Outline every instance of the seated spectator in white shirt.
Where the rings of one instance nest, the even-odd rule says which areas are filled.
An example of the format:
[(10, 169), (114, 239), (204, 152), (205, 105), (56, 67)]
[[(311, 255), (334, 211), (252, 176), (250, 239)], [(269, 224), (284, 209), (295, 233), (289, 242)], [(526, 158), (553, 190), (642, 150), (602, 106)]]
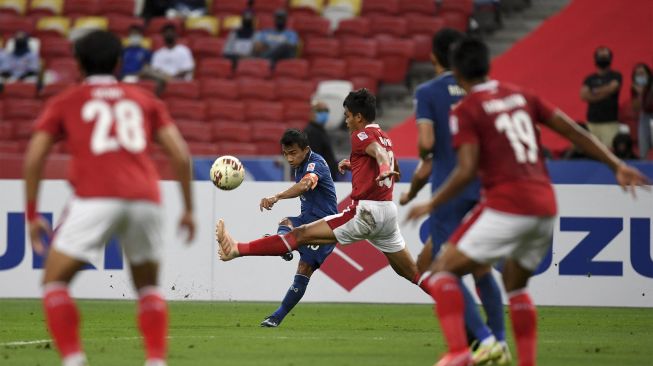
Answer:
[(230, 59), (235, 63), (241, 58), (251, 57), (253, 55), (254, 45), (254, 36), (255, 32), (254, 23), (254, 14), (250, 11), (246, 11), (242, 14), (240, 27), (231, 31), (228, 36), (223, 50), (223, 54), (225, 57)]
[(174, 25), (170, 24), (163, 27), (162, 32), (165, 43), (163, 47), (154, 52), (151, 63), (151, 67), (155, 70), (165, 75), (171, 79), (183, 79), (188, 80), (192, 79), (192, 73), (195, 65), (191, 51), (184, 45), (176, 43), (177, 35)]
[(27, 33), (23, 31), (18, 31), (14, 38), (14, 46), (12, 51), (5, 54), (0, 64), (0, 74), (5, 78), (7, 82), (24, 81), (31, 81), (28, 79), (35, 81), (39, 71), (39, 56), (29, 48), (29, 37)]

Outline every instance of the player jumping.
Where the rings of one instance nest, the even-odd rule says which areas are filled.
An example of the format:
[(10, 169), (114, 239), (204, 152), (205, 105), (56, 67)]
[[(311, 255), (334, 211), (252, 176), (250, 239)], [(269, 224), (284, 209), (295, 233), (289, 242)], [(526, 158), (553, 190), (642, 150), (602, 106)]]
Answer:
[(168, 313), (165, 301), (158, 288), (158, 269), (163, 245), (158, 174), (147, 150), (152, 141), (158, 141), (167, 152), (180, 181), (185, 209), (178, 225), (188, 230), (188, 241), (193, 239), (195, 229), (190, 181), (191, 177), (190, 158), (184, 141), (163, 104), (151, 94), (136, 86), (117, 82), (112, 75), (121, 54), (121, 42), (115, 35), (104, 31), (93, 31), (75, 43), (75, 55), (86, 79), (83, 85), (72, 87), (50, 100), (38, 120), (25, 157), (26, 214), (31, 242), (36, 253), (43, 254), (47, 251), (40, 235), (52, 232), (49, 225), (36, 211), (42, 167), (52, 145), (60, 139), (66, 140), (72, 156), (69, 179), (75, 194), (65, 209), (54, 235), (45, 266), (43, 303), (47, 325), (65, 366), (85, 365), (86, 361), (79, 335), (80, 321), (79, 312), (69, 293), (68, 284), (85, 263), (98, 263), (105, 243), (113, 236), (118, 237), (130, 265), (132, 277), (138, 293), (138, 323), (144, 342), (147, 366), (161, 366), (166, 364)]
[(344, 245), (363, 240), (367, 240), (385, 255), (396, 273), (409, 280), (415, 282), (417, 275), (416, 265), (407, 249), (398, 225), (396, 205), (392, 201), (394, 179), (398, 174), (392, 152), (392, 143), (386, 134), (374, 121), (376, 112), (375, 97), (366, 88), (349, 93), (344, 102), (346, 123), (351, 134), (352, 151), (349, 160), (345, 159), (338, 164), (341, 174), (345, 170), (352, 170), (352, 204), (342, 212), (292, 229), (288, 234), (275, 235), (248, 242), (237, 242), (227, 232), (222, 219), (218, 220), (216, 227), (216, 238), (219, 244), (219, 258), (225, 262), (241, 256), (264, 255), (280, 255), (294, 250), (303, 245), (331, 245), (335, 240)]
[(449, 244), (431, 267), (432, 274), (422, 284), (436, 301), (436, 311), (450, 351), (438, 362), (437, 366), (472, 365), (472, 360), (467, 345), (463, 320), (464, 304), (459, 285), (459, 277), (504, 258), (503, 279), (505, 288), (508, 293), (510, 313), (520, 366), (536, 365), (536, 310), (526, 288), (528, 280), (549, 249), (557, 210), (554, 192), (544, 162), (537, 123), (544, 124), (569, 140), (589, 155), (606, 164), (614, 171), (619, 184), (634, 191), (634, 186), (646, 184), (647, 180), (640, 172), (622, 162), (593, 137), (580, 128), (563, 113), (534, 95), (515, 87), (486, 78), (490, 68), (488, 47), (480, 40), (466, 39), (453, 47), (451, 58), (454, 75), (468, 95), (452, 111), (450, 126), (453, 137), (453, 145), (458, 151), (456, 168), (428, 202), (413, 207), (407, 216), (409, 220), (416, 220), (449, 201), (459, 193), (479, 174), (484, 191), (484, 198), (449, 239)]
[[(312, 222), (337, 213), (337, 201), (335, 187), (327, 164), (324, 158), (310, 149), (307, 134), (295, 129), (287, 129), (280, 140), (284, 157), (292, 168), (296, 183), (284, 191), (262, 199), (260, 203), (260, 210), (271, 210), (275, 203), (280, 200), (301, 197), (301, 215), (294, 217), (287, 217), (281, 220), (278, 227), (277, 234), (282, 235), (289, 233), (293, 228)], [(335, 243), (329, 245), (311, 246), (301, 246), (297, 249), (300, 255), (297, 271), (291, 286), (278, 309), (260, 324), (264, 327), (278, 327), (285, 317), (303, 297), (311, 276), (320, 266), (334, 249)]]

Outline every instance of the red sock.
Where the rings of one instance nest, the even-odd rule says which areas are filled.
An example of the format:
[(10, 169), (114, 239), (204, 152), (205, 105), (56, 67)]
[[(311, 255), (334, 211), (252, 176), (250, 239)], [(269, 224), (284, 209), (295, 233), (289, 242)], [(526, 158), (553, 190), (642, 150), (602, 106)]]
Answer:
[(238, 243), (238, 251), (241, 256), (253, 255), (266, 256), (266, 255), (270, 256), (281, 255), (290, 252), (298, 247), (294, 234), (289, 233), (284, 235), (273, 235), (252, 241), (248, 243)]
[(536, 310), (528, 293), (524, 290), (513, 291), (509, 294), (510, 312), (512, 323), (513, 332), (515, 337), (519, 359), (519, 366), (534, 366), (536, 357), (537, 327), (537, 317)]
[(423, 286), (436, 302), (435, 308), (444, 335), (449, 348), (449, 352), (459, 352), (467, 349), (467, 340), (464, 323), (464, 306), (463, 297), (459, 287), (457, 277), (449, 273), (438, 273), (423, 282)]
[(64, 358), (82, 352), (79, 333), (79, 327), (80, 319), (78, 310), (74, 302), (70, 297), (66, 283), (50, 283), (45, 286), (44, 293), (43, 303), (49, 331), (59, 351), (61, 358)]
[(148, 360), (153, 359), (166, 360), (167, 347), (168, 313), (166, 303), (158, 291), (157, 287), (151, 286), (142, 288), (139, 292), (138, 315), (139, 327), (144, 340), (144, 344), (146, 351), (146, 357)]

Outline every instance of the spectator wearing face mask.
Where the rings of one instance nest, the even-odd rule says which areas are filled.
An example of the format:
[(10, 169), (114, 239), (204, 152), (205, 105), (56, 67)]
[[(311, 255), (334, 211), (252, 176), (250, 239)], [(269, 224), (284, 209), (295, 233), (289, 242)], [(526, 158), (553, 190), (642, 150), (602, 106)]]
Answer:
[(601, 46), (596, 49), (594, 55), (597, 71), (585, 78), (580, 94), (582, 100), (588, 103), (587, 116), (587, 121), (590, 132), (594, 135), (606, 146), (610, 147), (614, 138), (617, 134), (619, 130), (618, 112), (619, 108), (618, 104), (619, 94), (622, 83), (622, 76), (619, 72), (615, 71), (610, 68), (613, 56), (611, 51), (608, 47)]
[(299, 38), (296, 32), (286, 28), (287, 22), (287, 13), (281, 9), (275, 12), (275, 28), (265, 29), (260, 31), (255, 34), (254, 53), (255, 56), (266, 58), (271, 60), (273, 64), (280, 59), (293, 58), (296, 56), (296, 51)]
[(162, 34), (165, 42), (164, 46), (154, 52), (152, 58), (151, 67), (157, 72), (164, 74), (170, 79), (183, 79), (188, 80), (192, 79), (192, 73), (195, 66), (194, 60), (191, 51), (184, 45), (176, 43), (177, 37), (175, 25), (169, 24), (163, 27)]
[(318, 101), (314, 101), (312, 104), (312, 111), (311, 120), (304, 130), (308, 137), (309, 143), (311, 150), (322, 156), (329, 167), (332, 178), (335, 181), (338, 176), (338, 166), (328, 133), (325, 128), (325, 124), (327, 123), (329, 116), (329, 111), (328, 107), (324, 102)]
[(651, 125), (653, 122), (653, 76), (650, 67), (644, 63), (637, 63), (633, 69), (631, 76), (631, 104), (635, 117), (638, 118), (638, 135), (639, 153), (642, 158), (646, 158), (653, 144), (653, 135)]
[(130, 28), (127, 40), (127, 44), (122, 50), (121, 79), (130, 76), (138, 76), (145, 67), (150, 63), (152, 55), (151, 51), (143, 46), (143, 29), (139, 26), (135, 25)]
[(231, 59), (234, 63), (234, 67), (240, 58), (245, 58), (253, 56), (254, 44), (254, 35), (255, 31), (254, 24), (254, 17), (252, 11), (247, 11), (242, 14), (240, 27), (231, 31), (228, 36), (223, 51), (224, 57)]
[(30, 49), (29, 44), (29, 37), (27, 33), (23, 31), (19, 31), (15, 34), (14, 41), (14, 45), (13, 50), (5, 55), (3, 62), (0, 62), (1, 68), (0, 72), (7, 82), (24, 81), (28, 81), (29, 77), (35, 79), (39, 71), (39, 59), (37, 54)]

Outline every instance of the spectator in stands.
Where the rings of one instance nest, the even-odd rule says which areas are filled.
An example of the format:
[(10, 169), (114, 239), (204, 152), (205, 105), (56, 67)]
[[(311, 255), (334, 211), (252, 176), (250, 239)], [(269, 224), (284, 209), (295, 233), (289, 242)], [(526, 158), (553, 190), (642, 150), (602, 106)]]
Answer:
[(650, 67), (644, 63), (637, 63), (634, 68), (631, 75), (632, 82), (631, 91), (631, 104), (635, 118), (639, 121), (638, 126), (638, 135), (639, 153), (641, 158), (645, 159), (653, 145), (653, 137), (651, 125), (653, 122), (653, 76)]
[(254, 22), (254, 14), (248, 10), (242, 14), (240, 27), (231, 31), (228, 36), (223, 51), (224, 57), (231, 59), (233, 62), (235, 68), (237, 61), (241, 58), (245, 58), (253, 56), (254, 44), (254, 35), (255, 31)]
[(127, 43), (122, 52), (121, 77), (122, 78), (133, 76), (139, 76), (144, 68), (150, 63), (152, 55), (151, 51), (143, 46), (143, 28), (137, 24), (130, 27)]
[(287, 22), (287, 14), (284, 9), (280, 9), (275, 12), (274, 22), (275, 20), (275, 28), (271, 28), (260, 31), (255, 34), (254, 55), (260, 57), (266, 58), (271, 60), (273, 65), (277, 61), (281, 59), (292, 58), (296, 57), (296, 52), (299, 39), (298, 34), (294, 31), (286, 28)]
[(172, 7), (174, 0), (145, 0), (143, 5), (143, 9), (141, 15), (144, 18), (149, 20), (154, 17), (162, 17), (166, 15), (168, 9)]
[(633, 152), (633, 140), (628, 132), (620, 132), (614, 137), (612, 146), (614, 153), (617, 157), (623, 160), (635, 160), (640, 158)]
[(29, 37), (27, 33), (23, 31), (17, 31), (13, 39), (15, 44), (12, 51), (5, 54), (1, 67), (0, 74), (4, 77), (6, 82), (25, 81), (35, 81), (39, 71), (39, 58), (37, 54), (29, 48)]
[(175, 25), (170, 24), (163, 26), (162, 33), (165, 45), (153, 53), (151, 66), (154, 70), (167, 76), (168, 79), (183, 79), (188, 80), (192, 79), (192, 73), (195, 66), (194, 60), (191, 51), (184, 45), (176, 43), (177, 37)]
[(612, 146), (612, 141), (619, 131), (618, 111), (619, 107), (618, 104), (619, 94), (622, 83), (622, 76), (618, 71), (613, 71), (610, 67), (613, 57), (612, 52), (608, 47), (601, 46), (596, 49), (594, 55), (597, 72), (590, 75), (585, 79), (580, 93), (581, 99), (588, 103), (587, 120), (589, 131), (594, 135), (606, 146)]
[(166, 16), (170, 18), (179, 17), (183, 18), (192, 17), (197, 17), (202, 16), (206, 14), (206, 0), (173, 0), (171, 5), (166, 12)]
[(309, 143), (311, 150), (322, 156), (329, 167), (331, 175), (334, 181), (336, 181), (338, 176), (338, 163), (335, 156), (329, 135), (324, 127), (328, 120), (329, 114), (329, 110), (327, 104), (318, 100), (312, 102), (312, 111), (311, 120), (304, 130), (308, 137)]

